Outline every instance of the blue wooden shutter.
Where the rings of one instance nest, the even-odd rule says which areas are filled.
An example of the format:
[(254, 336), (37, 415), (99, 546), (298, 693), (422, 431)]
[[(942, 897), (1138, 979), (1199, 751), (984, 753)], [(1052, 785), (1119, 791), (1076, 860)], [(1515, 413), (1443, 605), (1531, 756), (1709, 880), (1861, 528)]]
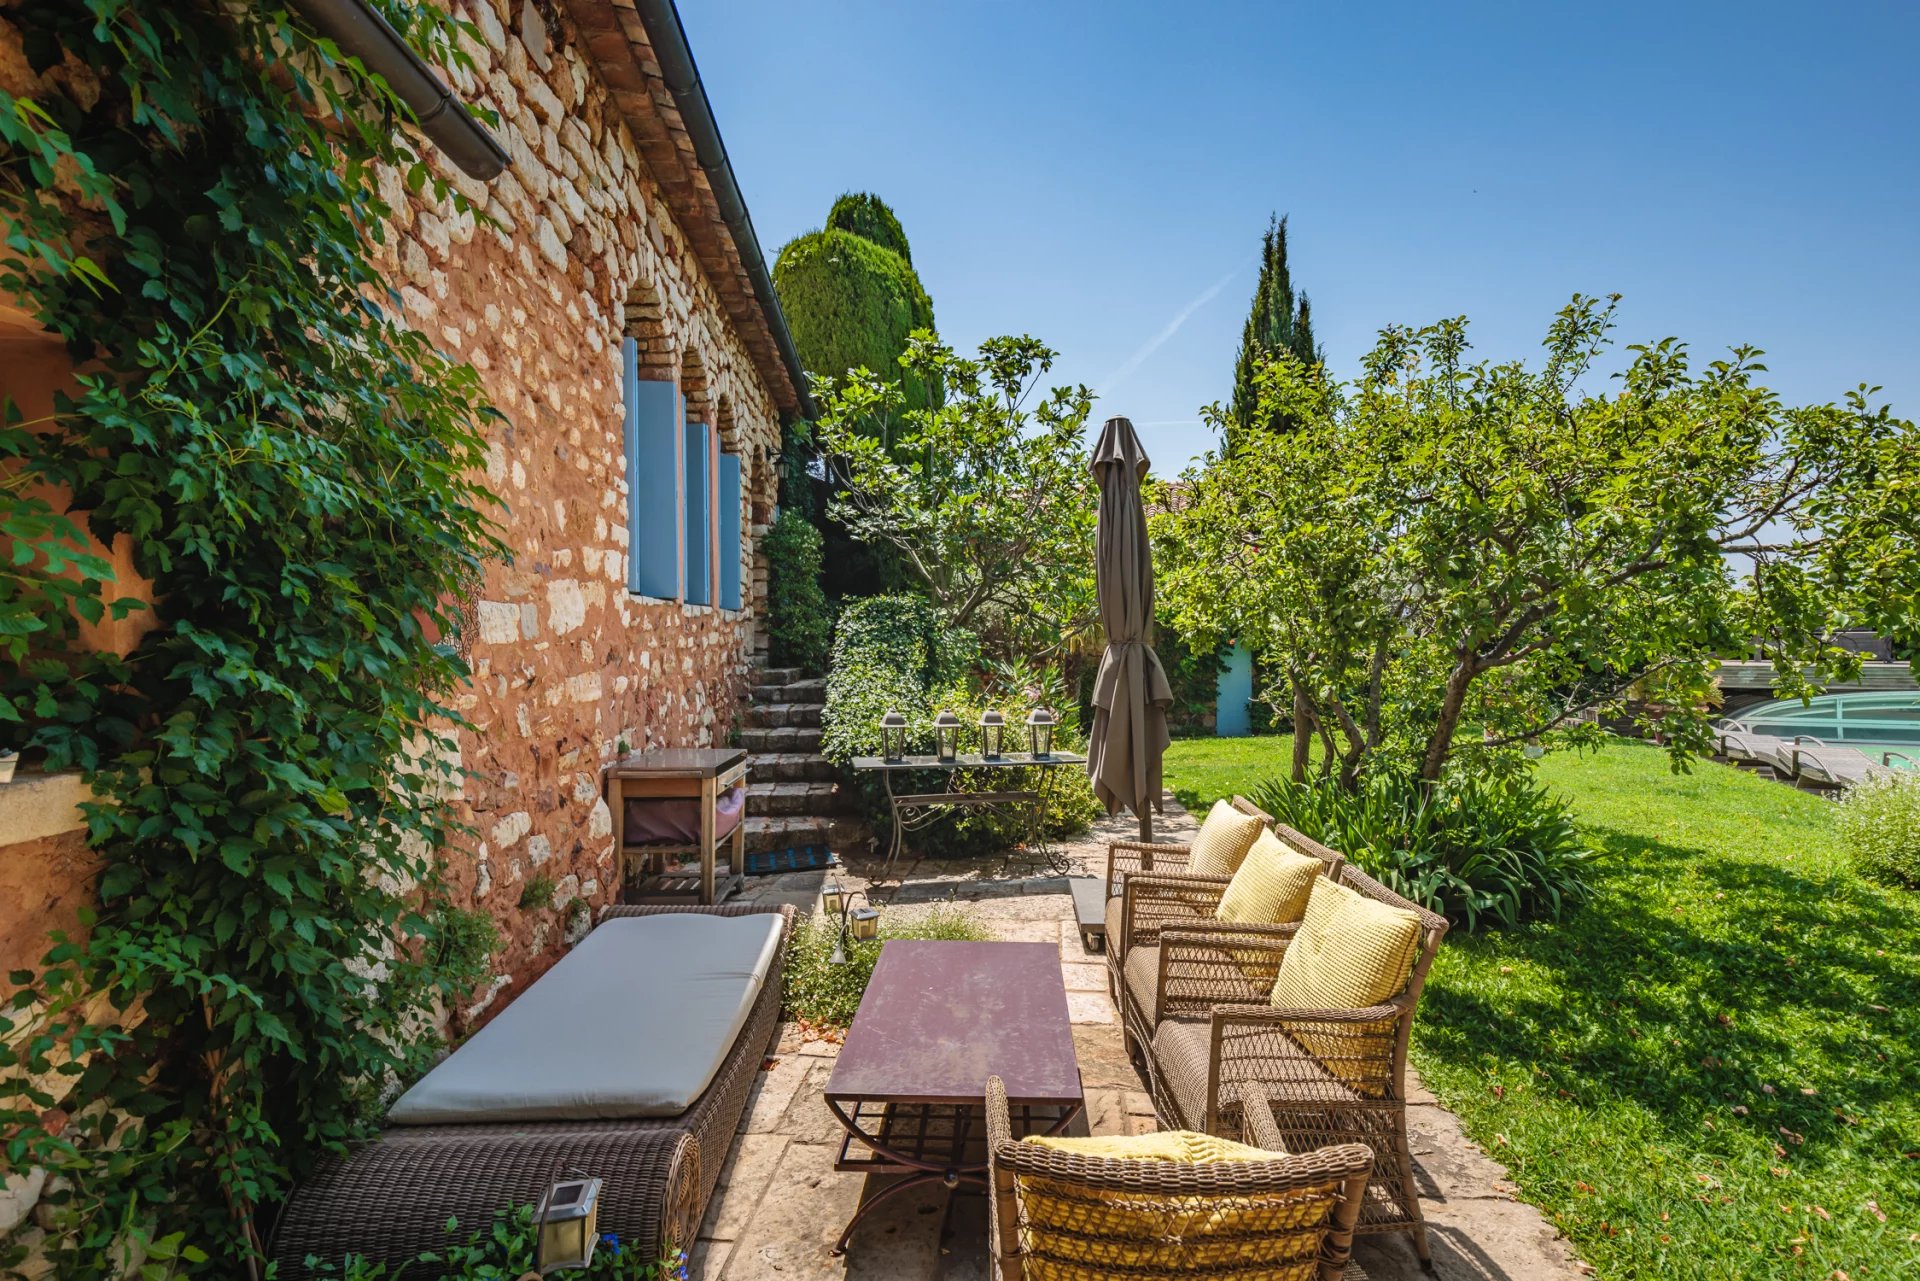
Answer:
[(742, 511), (742, 466), (740, 455), (723, 453), (720, 457), (719, 486), (719, 551), (720, 605), (724, 609), (739, 610), (742, 606), (741, 575)]
[(631, 592), (670, 600), (681, 596), (682, 529), (679, 521), (682, 435), (680, 425), (684, 403), (674, 382), (639, 378), (637, 343), (629, 337), (623, 344), (623, 377), (626, 411), (625, 436), (628, 485), (628, 588)]
[(684, 495), (685, 529), (685, 599), (689, 604), (706, 605), (712, 604), (712, 473), (711, 434), (707, 424), (688, 422), (685, 427), (685, 472)]

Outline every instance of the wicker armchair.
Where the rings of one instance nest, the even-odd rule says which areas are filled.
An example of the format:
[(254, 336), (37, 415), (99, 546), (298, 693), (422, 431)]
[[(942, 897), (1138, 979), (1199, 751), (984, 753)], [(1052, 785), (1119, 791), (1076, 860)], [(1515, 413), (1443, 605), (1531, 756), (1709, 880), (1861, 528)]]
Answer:
[(996, 1281), (1134, 1281), (1138, 1278), (1231, 1277), (1246, 1281), (1365, 1281), (1364, 1272), (1350, 1262), (1352, 1236), (1373, 1156), (1363, 1145), (1347, 1144), (1292, 1157), (1277, 1150), (1279, 1132), (1257, 1099), (1245, 1109), (1264, 1145), (1276, 1149), (1272, 1160), (1195, 1164), (1086, 1156), (1013, 1140), (1005, 1090), (998, 1077), (988, 1078), (986, 1099), (989, 1169), (989, 1239)]
[[(1154, 843), (1134, 841), (1115, 841), (1109, 843), (1106, 876), (1108, 899), (1119, 896), (1122, 881), (1126, 874), (1137, 871), (1156, 871), (1177, 873), (1184, 871), (1191, 856), (1191, 845), (1183, 843)], [(1273, 827), (1273, 818), (1244, 797), (1235, 795), (1230, 802), (1235, 809), (1258, 818), (1264, 826)]]
[[(1124, 875), (1120, 896), (1110, 900), (1106, 950), (1110, 994), (1121, 1015), (1130, 1052), (1144, 1047), (1159, 1019), (1159, 992), (1163, 985), (1160, 938), (1165, 929), (1220, 931), (1237, 935), (1254, 935), (1284, 944), (1298, 928), (1296, 924), (1264, 925), (1221, 922), (1214, 916), (1231, 878), (1136, 871)], [(1337, 880), (1344, 865), (1344, 856), (1286, 825), (1270, 822), (1271, 831), (1294, 849), (1322, 860), (1324, 876)], [(1264, 1001), (1265, 991), (1236, 986), (1220, 995), (1223, 1001)]]
[(1356, 1232), (1410, 1231), (1423, 1263), (1431, 1257), (1413, 1173), (1407, 1133), (1405, 1076), (1408, 1040), (1420, 993), (1448, 926), (1445, 919), (1401, 897), (1349, 864), (1340, 871), (1340, 882), (1383, 903), (1413, 911), (1422, 925), (1420, 948), (1404, 988), (1389, 1001), (1364, 1009), (1278, 1009), (1269, 1005), (1261, 984), (1270, 989), (1287, 943), (1256, 931), (1166, 930), (1160, 937), (1159, 1018), (1149, 1040), (1150, 1082), (1159, 1116), (1168, 1124), (1228, 1137), (1245, 1137), (1258, 1125), (1247, 1100), (1261, 1096), (1270, 1106), (1285, 1148), (1303, 1151), (1333, 1143), (1364, 1142), (1376, 1153), (1373, 1174)]

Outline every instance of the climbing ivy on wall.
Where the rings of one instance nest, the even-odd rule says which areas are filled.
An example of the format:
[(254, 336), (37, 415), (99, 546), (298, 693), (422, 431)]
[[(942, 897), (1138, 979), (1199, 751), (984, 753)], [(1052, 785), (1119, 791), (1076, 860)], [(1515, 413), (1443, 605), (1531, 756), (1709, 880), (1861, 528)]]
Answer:
[[(448, 695), (468, 674), (453, 644), (462, 585), (502, 549), (493, 536), (479, 430), (491, 413), (472, 368), (451, 364), (405, 326), (373, 260), (388, 211), (377, 188), (383, 170), (465, 207), (418, 159), (391, 93), (276, 6), (173, 0), (27, 0), (4, 10), (41, 82), (21, 97), (0, 91), (0, 289), (64, 339), (79, 373), (49, 420), (0, 422), (0, 527), (15, 549), (0, 580), (0, 741), (49, 769), (79, 768), (96, 793), (87, 834), (105, 867), (86, 937), (59, 942), (0, 1009), (0, 1168), (50, 1167), (63, 1176), (49, 1247), (61, 1276), (107, 1276), (134, 1250), (223, 1277), (255, 1271), (270, 1205), (323, 1154), (354, 1138), (377, 1093), (420, 1068), (431, 1007), (470, 977), (434, 963), (467, 952), (438, 938), (434, 859), (452, 833), (444, 799), (457, 783)], [(57, 505), (28, 497), (36, 484), (67, 492), (97, 539), (130, 535), (137, 571), (152, 584), (157, 625), (126, 658), (80, 652), (75, 621), (126, 607), (104, 561), (88, 556)], [(457, 63), (456, 26), (432, 7), (382, 0), (380, 9), (433, 62)]]

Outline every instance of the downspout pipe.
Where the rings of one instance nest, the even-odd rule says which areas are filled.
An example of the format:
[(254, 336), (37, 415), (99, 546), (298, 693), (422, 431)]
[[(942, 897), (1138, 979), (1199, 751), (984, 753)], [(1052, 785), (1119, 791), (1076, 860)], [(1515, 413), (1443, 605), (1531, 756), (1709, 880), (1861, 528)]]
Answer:
[(695, 150), (696, 158), (707, 176), (722, 217), (729, 230), (797, 394), (802, 415), (811, 418), (816, 414), (806, 375), (787, 325), (766, 263), (673, 0), (634, 0), (634, 7), (647, 32), (665, 82)]
[(294, 0), (319, 34), (333, 41), (343, 53), (358, 59), (368, 70), (380, 76), (414, 114), (421, 129), (437, 149), (472, 179), (487, 181), (502, 173), (511, 161), (508, 154), (420, 56), (367, 0)]

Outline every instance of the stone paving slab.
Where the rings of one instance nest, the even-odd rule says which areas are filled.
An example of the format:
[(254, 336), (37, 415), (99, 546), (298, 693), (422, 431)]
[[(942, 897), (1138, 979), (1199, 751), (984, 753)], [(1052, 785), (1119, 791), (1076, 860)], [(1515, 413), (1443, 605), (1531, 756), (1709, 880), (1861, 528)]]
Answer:
[[(788, 1026), (760, 1075), (690, 1260), (690, 1276), (711, 1281), (989, 1281), (985, 1197), (965, 1186), (952, 1194), (933, 1183), (891, 1198), (860, 1226), (846, 1258), (832, 1257), (830, 1249), (856, 1208), (895, 1180), (832, 1171), (843, 1132), (821, 1098), (839, 1046), (827, 1040), (805, 1041)], [(1072, 1131), (1093, 1134), (1146, 1133), (1158, 1128), (1146, 1082), (1124, 1051), (1100, 955), (1083, 947), (1064, 877), (1017, 853), (954, 864), (925, 861), (889, 877), (872, 858), (853, 858), (833, 875), (851, 889), (862, 889), (888, 913), (919, 914), (943, 903), (959, 903), (1004, 941), (1057, 942), (1087, 1106)], [(1423, 1273), (1404, 1234), (1361, 1238), (1355, 1256), (1376, 1281), (1572, 1281), (1586, 1273), (1539, 1210), (1515, 1199), (1504, 1169), (1466, 1138), (1459, 1125), (1414, 1076), (1409, 1081), (1411, 1139), (1436, 1268)], [(748, 878), (747, 901), (786, 902), (814, 911), (824, 871)], [(1135, 835), (1133, 819), (1106, 820), (1067, 850), (1079, 871), (1104, 871), (1106, 840)], [(1172, 800), (1156, 824), (1156, 839), (1181, 840), (1198, 828)]]

